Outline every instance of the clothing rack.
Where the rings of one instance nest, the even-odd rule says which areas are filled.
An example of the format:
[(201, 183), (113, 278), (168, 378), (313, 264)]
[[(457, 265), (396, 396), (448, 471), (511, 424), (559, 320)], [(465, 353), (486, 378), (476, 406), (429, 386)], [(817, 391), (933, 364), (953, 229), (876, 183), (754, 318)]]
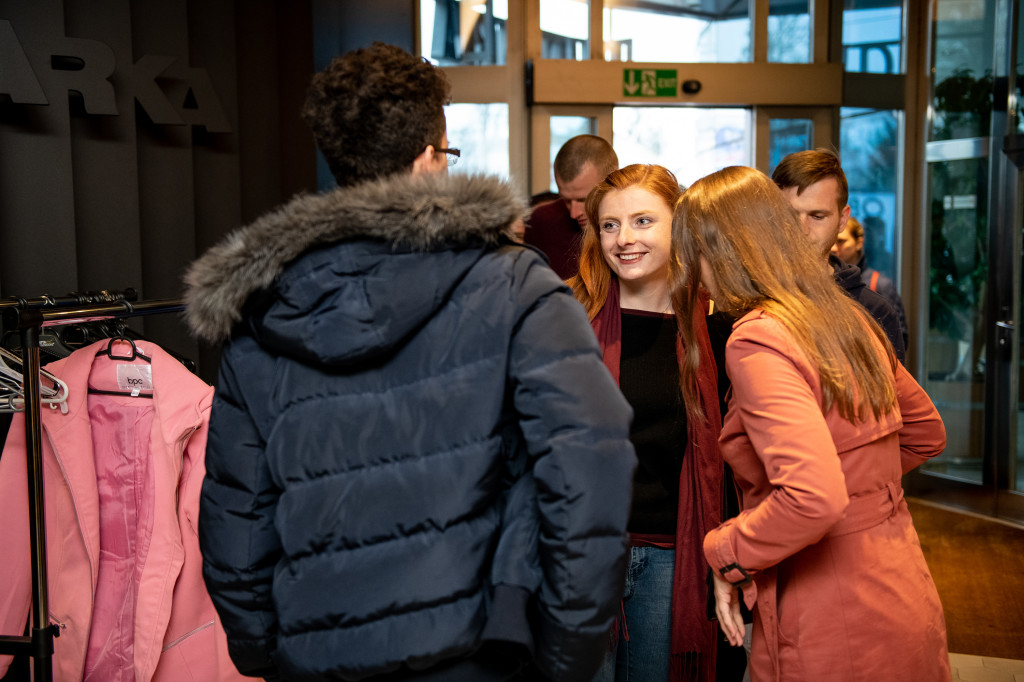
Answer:
[(131, 287), (123, 290), (105, 290), (78, 292), (72, 292), (63, 296), (55, 296), (45, 295), (27, 299), (19, 297), (11, 297), (0, 299), (0, 309), (11, 308), (59, 307), (128, 301), (133, 302), (137, 300), (137, 291)]
[(34, 679), (38, 682), (51, 682), (52, 674), (53, 638), (59, 635), (58, 627), (49, 624), (41, 437), (41, 410), (39, 336), (43, 327), (184, 311), (185, 305), (181, 299), (162, 299), (138, 302), (126, 300), (128, 291), (134, 298), (134, 290), (129, 289), (124, 292), (96, 292), (101, 296), (116, 296), (106, 301), (83, 300), (79, 294), (56, 298), (48, 296), (32, 299), (0, 299), (0, 310), (4, 329), (17, 329), (21, 337), (25, 408), (26, 452), (28, 463), (29, 512), (32, 577), (32, 620), (30, 634), (26, 636), (0, 635), (0, 654), (9, 655), (26, 654), (34, 659)]

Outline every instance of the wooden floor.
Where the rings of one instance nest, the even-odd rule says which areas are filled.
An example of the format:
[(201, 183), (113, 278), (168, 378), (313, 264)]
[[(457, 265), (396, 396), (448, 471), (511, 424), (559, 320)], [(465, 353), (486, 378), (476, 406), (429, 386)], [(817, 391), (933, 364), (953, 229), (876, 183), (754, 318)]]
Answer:
[(1003, 659), (1024, 659), (1024, 528), (910, 498), (908, 504), (945, 612), (949, 651), (965, 655)]

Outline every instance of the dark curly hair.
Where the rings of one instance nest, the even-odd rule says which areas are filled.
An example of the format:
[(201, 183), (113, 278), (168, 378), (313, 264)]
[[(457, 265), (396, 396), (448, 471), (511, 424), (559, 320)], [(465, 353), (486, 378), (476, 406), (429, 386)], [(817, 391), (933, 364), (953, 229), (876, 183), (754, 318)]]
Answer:
[(417, 156), (429, 145), (440, 146), (445, 129), (444, 107), (449, 101), (450, 85), (441, 70), (393, 45), (376, 42), (370, 47), (358, 49), (336, 58), (322, 71), (313, 76), (301, 114), (339, 185), (344, 186), (408, 170)]

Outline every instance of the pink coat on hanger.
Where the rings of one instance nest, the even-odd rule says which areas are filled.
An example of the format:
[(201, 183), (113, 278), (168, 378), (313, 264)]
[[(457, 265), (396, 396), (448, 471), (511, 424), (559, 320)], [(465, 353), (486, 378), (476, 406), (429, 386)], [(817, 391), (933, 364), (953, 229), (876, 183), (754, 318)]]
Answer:
[[(41, 413), (50, 623), (60, 627), (53, 654), (54, 681), (127, 679), (159, 682), (243, 680), (228, 657), (226, 638), (203, 583), (196, 525), (201, 484), (205, 473), (204, 456), (213, 390), (157, 345), (143, 341), (135, 343), (153, 362), (113, 360), (97, 353), (108, 347), (102, 340), (46, 367), (69, 385), (68, 413), (44, 406)], [(30, 549), (24, 415), (15, 415), (0, 463), (0, 543), (5, 555), (0, 566), (0, 634), (22, 635), (31, 605)], [(117, 391), (152, 370), (152, 398), (88, 394), (87, 387)], [(12, 657), (0, 657), (0, 676), (6, 673)], [(124, 343), (116, 343), (116, 355), (131, 349)], [(117, 365), (123, 366), (120, 386)]]

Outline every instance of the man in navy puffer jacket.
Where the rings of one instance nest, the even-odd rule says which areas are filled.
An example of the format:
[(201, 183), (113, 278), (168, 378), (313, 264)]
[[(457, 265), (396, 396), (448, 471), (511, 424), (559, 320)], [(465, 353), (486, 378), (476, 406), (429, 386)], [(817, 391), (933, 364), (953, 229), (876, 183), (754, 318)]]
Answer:
[(394, 47), (377, 44), (337, 59), (313, 80), (303, 113), (340, 186), (319, 196), (301, 196), (229, 236), (195, 262), (187, 275), (187, 319), (198, 336), (224, 345), (212, 415), (199, 523), (206, 583), (227, 633), (232, 660), (247, 675), (290, 680), (589, 680), (601, 660), (621, 596), (627, 551), (626, 527), (635, 457), (628, 439), (631, 411), (608, 373), (583, 309), (536, 251), (513, 244), (505, 235), (526, 209), (496, 177), (448, 176), (444, 111), (449, 87), (439, 69)]

